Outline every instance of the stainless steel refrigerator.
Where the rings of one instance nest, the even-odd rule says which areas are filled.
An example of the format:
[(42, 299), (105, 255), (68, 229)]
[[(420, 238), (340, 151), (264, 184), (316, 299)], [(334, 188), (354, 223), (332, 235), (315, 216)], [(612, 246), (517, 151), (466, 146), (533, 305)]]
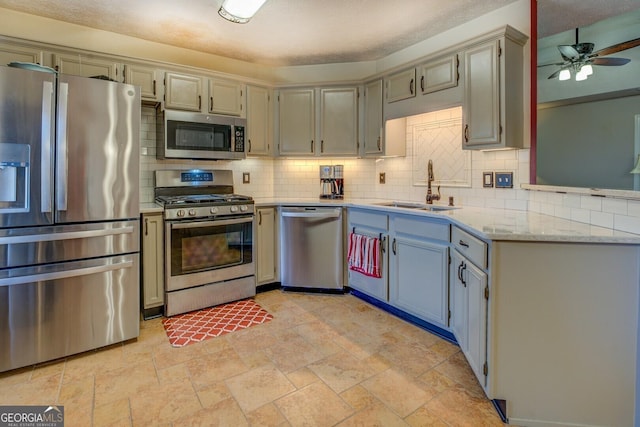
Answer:
[(0, 66), (0, 372), (62, 357), (133, 338), (139, 336), (139, 152), (140, 96), (137, 87), (108, 81), (37, 71), (38, 67), (19, 68)]

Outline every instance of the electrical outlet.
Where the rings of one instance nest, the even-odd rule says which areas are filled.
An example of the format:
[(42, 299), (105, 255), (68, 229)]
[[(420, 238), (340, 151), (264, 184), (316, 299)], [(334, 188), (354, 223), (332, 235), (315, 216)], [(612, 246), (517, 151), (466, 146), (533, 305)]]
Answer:
[(248, 172), (243, 172), (242, 179), (243, 184), (249, 184), (250, 182), (250, 173)]
[(379, 175), (379, 183), (381, 184), (385, 184), (386, 182), (386, 173), (384, 172), (380, 172)]
[(495, 172), (495, 184), (496, 188), (513, 188), (513, 172)]

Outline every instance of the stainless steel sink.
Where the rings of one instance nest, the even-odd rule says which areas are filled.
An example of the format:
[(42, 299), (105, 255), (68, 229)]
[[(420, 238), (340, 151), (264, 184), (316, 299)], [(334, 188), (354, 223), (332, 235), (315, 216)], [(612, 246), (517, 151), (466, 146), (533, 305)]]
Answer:
[(385, 202), (377, 203), (377, 205), (382, 206), (394, 207), (399, 208), (414, 209), (431, 211), (435, 212), (440, 211), (446, 211), (450, 210), (459, 209), (459, 207), (452, 206), (432, 205), (422, 203), (414, 202), (393, 201), (391, 202)]

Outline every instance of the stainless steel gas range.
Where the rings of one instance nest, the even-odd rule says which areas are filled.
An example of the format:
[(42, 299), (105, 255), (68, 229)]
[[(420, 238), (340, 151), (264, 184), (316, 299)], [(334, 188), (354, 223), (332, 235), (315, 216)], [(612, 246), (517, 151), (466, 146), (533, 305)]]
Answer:
[(165, 226), (165, 315), (170, 316), (253, 296), (256, 291), (253, 236), (254, 202), (251, 197), (233, 194), (233, 176), (231, 170), (157, 170), (155, 174), (155, 190), (156, 202), (164, 206)]

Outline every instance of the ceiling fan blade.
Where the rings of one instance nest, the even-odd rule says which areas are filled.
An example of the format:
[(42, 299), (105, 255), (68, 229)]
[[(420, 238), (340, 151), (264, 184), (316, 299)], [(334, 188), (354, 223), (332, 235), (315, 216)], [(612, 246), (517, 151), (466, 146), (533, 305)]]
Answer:
[(552, 63), (537, 65), (538, 68), (543, 67), (554, 65), (555, 66), (561, 66), (566, 64), (563, 62), (561, 63)]
[(558, 76), (562, 70), (563, 69), (560, 69), (558, 70), (549, 76), (548, 79), (553, 79), (557, 77), (558, 77)]
[(625, 42), (619, 43), (597, 51), (592, 54), (594, 56), (604, 56), (608, 55), (625, 50), (630, 49), (637, 46), (640, 46), (640, 38), (635, 39), (631, 40)]
[(571, 45), (561, 45), (557, 46), (563, 58), (564, 59), (568, 61), (574, 61), (579, 59), (580, 55), (578, 51)]
[(624, 58), (615, 58), (610, 57), (606, 58), (594, 58), (588, 62), (594, 65), (609, 66), (619, 66), (624, 65), (631, 61), (630, 59)]

